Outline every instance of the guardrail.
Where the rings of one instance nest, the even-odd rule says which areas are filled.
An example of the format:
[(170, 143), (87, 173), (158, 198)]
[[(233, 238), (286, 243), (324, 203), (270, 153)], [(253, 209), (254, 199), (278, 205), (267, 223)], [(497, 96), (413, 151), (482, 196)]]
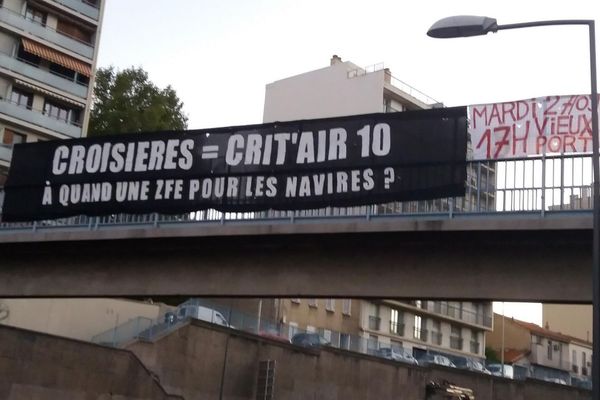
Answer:
[(329, 221), (354, 219), (371, 220), (385, 218), (454, 218), (458, 216), (501, 216), (506, 213), (517, 214), (536, 214), (542, 217), (551, 211), (576, 212), (592, 210), (592, 178), (591, 155), (554, 156), (492, 161), (467, 161), (466, 195), (462, 197), (417, 201), (398, 202), (356, 207), (329, 207), (320, 209), (292, 211), (269, 211), (242, 213), (223, 213), (212, 209), (175, 215), (149, 214), (116, 214), (96, 217), (80, 216), (60, 219), (19, 223), (0, 223), (0, 232), (49, 229), (85, 229), (92, 230), (126, 226), (145, 227), (149, 229), (170, 226), (267, 223), (296, 223), (302, 221)]

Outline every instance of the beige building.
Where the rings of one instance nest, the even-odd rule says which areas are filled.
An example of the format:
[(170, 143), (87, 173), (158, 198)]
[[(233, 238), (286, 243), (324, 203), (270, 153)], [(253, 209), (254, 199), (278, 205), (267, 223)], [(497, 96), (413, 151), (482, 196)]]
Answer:
[(560, 383), (571, 384), (576, 380), (587, 381), (591, 380), (591, 367), (592, 343), (539, 326), (535, 324), (504, 317), (498, 314), (494, 314), (494, 330), (487, 333), (486, 341), (488, 346), (494, 350), (501, 356), (504, 349), (504, 362), (520, 367), (526, 376), (538, 379)]
[(543, 303), (542, 307), (542, 319), (544, 326), (554, 331), (559, 332), (576, 337), (582, 340), (592, 342), (593, 340), (593, 322), (592, 305), (544, 304)]
[(85, 136), (90, 109), (94, 76), (104, 4), (104, 0), (2, 0), (0, 10), (0, 189), (5, 182), (14, 144), (55, 139), (79, 138)]
[(164, 313), (165, 305), (121, 299), (95, 299), (91, 298), (73, 299), (63, 299), (53, 298), (51, 299), (0, 299), (0, 324), (47, 333), (74, 339), (89, 341), (96, 335), (141, 317), (150, 320), (155, 320)]

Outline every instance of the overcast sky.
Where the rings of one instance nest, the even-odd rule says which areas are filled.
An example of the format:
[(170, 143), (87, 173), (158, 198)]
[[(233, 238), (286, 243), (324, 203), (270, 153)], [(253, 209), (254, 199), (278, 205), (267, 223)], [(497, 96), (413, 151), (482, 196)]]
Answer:
[(495, 102), (558, 94), (590, 93), (589, 46), (587, 27), (566, 26), (503, 31), (483, 37), (439, 40), (426, 37), (426, 30), (437, 20), (450, 15), (485, 15), (497, 18), (499, 24), (549, 19), (600, 19), (600, 2), (596, 0), (472, 0), (371, 1), (337, 0), (212, 0), (107, 0), (100, 46), (99, 67), (112, 65), (120, 69), (139, 65), (149, 72), (151, 80), (161, 87), (172, 85), (184, 103), (184, 110), (189, 117), (189, 128), (209, 128), (262, 122), (265, 84), (276, 80), (327, 66), (333, 53), (362, 67), (380, 63), (391, 69), (394, 76), (448, 106)]

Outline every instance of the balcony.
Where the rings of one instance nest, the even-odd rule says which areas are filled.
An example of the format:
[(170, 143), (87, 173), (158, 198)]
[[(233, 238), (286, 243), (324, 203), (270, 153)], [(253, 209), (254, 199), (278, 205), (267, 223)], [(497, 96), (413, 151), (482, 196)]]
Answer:
[(78, 83), (66, 77), (41, 69), (34, 65), (20, 59), (12, 57), (4, 53), (0, 52), (0, 67), (49, 85), (60, 90), (64, 91), (84, 99), (87, 97), (88, 87)]
[(422, 341), (425, 342), (427, 341), (428, 331), (424, 329), (419, 329), (415, 327), (414, 329), (413, 336), (414, 338)]
[(4, 114), (25, 122), (44, 128), (51, 130), (55, 132), (75, 138), (80, 138), (82, 134), (82, 130), (81, 127), (74, 124), (51, 118), (45, 115), (40, 111), (22, 107), (2, 99), (0, 102), (0, 114)]
[(444, 315), (454, 319), (460, 320), (471, 324), (483, 326), (491, 328), (492, 326), (492, 317), (489, 315), (455, 307), (448, 304), (445, 302), (435, 301), (433, 302), (433, 307), (429, 306), (428, 310), (438, 314)]
[(90, 59), (93, 59), (94, 49), (91, 44), (86, 43), (70, 37), (31, 20), (27, 19), (22, 15), (4, 7), (0, 8), (0, 21), (20, 30), (44, 39), (63, 48), (74, 52)]
[(450, 337), (450, 348), (458, 350), (462, 350), (463, 346), (463, 339), (458, 337)]
[(371, 330), (378, 330), (380, 329), (380, 325), (381, 319), (378, 317), (373, 316), (369, 316), (368, 327)]
[(403, 323), (399, 323), (391, 321), (390, 322), (390, 333), (401, 336), (404, 336), (405, 325)]
[(96, 6), (81, 0), (55, 0), (55, 2), (59, 3), (77, 12), (94, 20), (98, 21), (99, 17), (99, 10)]
[(12, 155), (12, 146), (3, 144), (0, 143), (0, 161), (10, 163)]

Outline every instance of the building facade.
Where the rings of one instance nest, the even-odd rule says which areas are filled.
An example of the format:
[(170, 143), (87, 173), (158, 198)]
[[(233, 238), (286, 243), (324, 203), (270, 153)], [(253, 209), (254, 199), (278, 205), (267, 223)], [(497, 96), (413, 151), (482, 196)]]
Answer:
[(591, 380), (591, 367), (592, 343), (578, 338), (541, 327), (535, 324), (504, 317), (498, 314), (494, 314), (494, 329), (487, 333), (487, 345), (501, 355), (504, 349), (504, 363), (520, 367), (526, 377), (566, 384), (576, 384), (581, 383), (585, 386)]
[(104, 4), (104, 0), (2, 0), (0, 10), (0, 188), (4, 184), (11, 158), (13, 145), (19, 143), (84, 137), (89, 116), (93, 84)]

